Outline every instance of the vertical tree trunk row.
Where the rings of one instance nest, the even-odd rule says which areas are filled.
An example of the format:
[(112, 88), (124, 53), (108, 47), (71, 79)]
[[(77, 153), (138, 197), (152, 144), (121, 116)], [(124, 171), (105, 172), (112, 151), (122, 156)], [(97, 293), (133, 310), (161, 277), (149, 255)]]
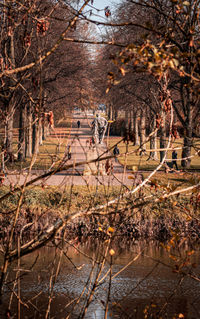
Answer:
[(32, 158), (32, 118), (31, 105), (29, 104), (27, 108), (27, 126), (26, 143), (26, 157), (30, 158), (31, 156)]
[(145, 144), (146, 136), (146, 122), (145, 113), (143, 109), (141, 109), (140, 118), (140, 147), (142, 150), (146, 150), (146, 142)]
[(193, 126), (192, 105), (192, 95), (188, 88), (186, 88), (186, 100), (187, 98), (185, 105), (186, 103), (186, 116), (184, 132), (184, 143), (182, 151), (182, 159), (181, 164), (183, 168), (189, 168), (191, 163), (191, 157), (192, 138)]
[(5, 148), (7, 152), (8, 153), (12, 153), (13, 149), (12, 150), (13, 138), (13, 121), (14, 109), (10, 106), (12, 105), (8, 105), (7, 110), (7, 112), (5, 124), (5, 131), (4, 142)]
[[(155, 131), (156, 125), (156, 118), (154, 114), (153, 117), (153, 121), (151, 122), (150, 129), (151, 132), (149, 132), (154, 134), (150, 137), (150, 149), (153, 150), (157, 149), (157, 132), (153, 133), (154, 129)], [(157, 152), (155, 151), (150, 151), (150, 154), (149, 159), (156, 160), (158, 159)]]
[(19, 132), (18, 137), (19, 135), (18, 150), (18, 161), (23, 161), (25, 158), (25, 148), (26, 150), (25, 143), (25, 134), (26, 116), (26, 106), (22, 106), (20, 107), (19, 122)]
[[(162, 149), (166, 148), (166, 116), (164, 110), (162, 110), (161, 113), (161, 118), (162, 120), (160, 128), (160, 149)], [(165, 155), (165, 151), (160, 151), (160, 162), (162, 161)]]
[(139, 132), (138, 117), (138, 111), (136, 110), (134, 114), (134, 118), (133, 119), (134, 123), (134, 127), (135, 141), (135, 145), (139, 145)]

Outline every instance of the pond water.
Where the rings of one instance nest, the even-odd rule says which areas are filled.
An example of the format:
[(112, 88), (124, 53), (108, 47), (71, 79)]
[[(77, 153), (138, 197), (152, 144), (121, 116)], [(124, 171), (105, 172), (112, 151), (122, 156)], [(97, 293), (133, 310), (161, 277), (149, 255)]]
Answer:
[[(9, 284), (5, 288), (0, 313), (0, 318), (4, 318), (5, 309), (9, 307), (13, 315), (17, 319), (17, 300), (14, 294), (11, 298), (13, 287), (12, 281), (15, 277), (17, 270), (20, 269), (20, 280), (19, 282), (21, 299), (24, 305), (21, 304), (20, 309), (21, 318), (66, 318), (70, 314), (69, 318), (85, 318), (89, 319), (104, 318), (107, 301), (109, 305), (106, 318), (188, 318), (195, 319), (200, 318), (200, 253), (196, 248), (194, 254), (186, 252), (192, 250), (187, 245), (174, 251), (174, 256), (169, 257), (169, 253), (159, 242), (131, 241), (117, 241), (112, 243), (111, 247), (115, 253), (112, 257), (108, 256), (99, 278), (100, 282), (90, 303), (85, 314), (83, 310), (87, 304), (95, 279), (98, 275), (102, 263), (96, 264), (92, 260), (100, 260), (107, 243), (100, 243), (93, 239), (84, 243), (76, 242), (74, 247), (65, 245), (61, 260), (60, 259), (61, 249), (51, 245), (22, 258), (20, 264), (12, 264), (12, 271), (10, 270), (8, 280)], [(112, 271), (102, 280), (110, 268), (110, 264)], [(178, 273), (178, 265), (183, 266)], [(49, 299), (52, 305), (48, 308)], [(13, 288), (17, 292), (17, 285)], [(48, 297), (51, 291), (51, 299)], [(119, 272), (126, 266), (124, 270)]]

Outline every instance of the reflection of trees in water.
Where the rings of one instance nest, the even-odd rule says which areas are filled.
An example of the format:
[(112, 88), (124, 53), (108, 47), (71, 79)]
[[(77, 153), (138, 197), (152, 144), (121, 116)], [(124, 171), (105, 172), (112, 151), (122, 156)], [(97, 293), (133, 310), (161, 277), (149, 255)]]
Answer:
[[(167, 318), (176, 313), (183, 313), (187, 315), (195, 313), (195, 307), (200, 300), (196, 298), (200, 286), (187, 276), (187, 265), (182, 270), (186, 274), (172, 272), (175, 266), (175, 262), (169, 259), (169, 254), (165, 248), (161, 246), (159, 242), (146, 240), (140, 241), (128, 241), (115, 238), (111, 240), (100, 240), (92, 237), (81, 243), (76, 239), (68, 243), (60, 240), (56, 243), (46, 246), (23, 259), (20, 268), (21, 299), (30, 309), (25, 308), (24, 313), (36, 313), (39, 318), (44, 318), (49, 301), (51, 299), (51, 316), (57, 317), (71, 314), (73, 318), (82, 314), (91, 319), (91, 314), (99, 311), (99, 301), (102, 316), (104, 314), (108, 296), (109, 294), (108, 311), (123, 318), (143, 318), (144, 312), (151, 316), (167, 314)], [(13, 284), (10, 279), (15, 277), (15, 269), (7, 278), (7, 297), (12, 290)], [(174, 256), (180, 254), (184, 258), (187, 246), (191, 252), (192, 247), (183, 245), (178, 250), (174, 249)], [(13, 314), (17, 309), (16, 298), (13, 297), (12, 306)], [(200, 256), (196, 254), (190, 262), (195, 262)], [(37, 310), (32, 306), (37, 304)], [(29, 298), (33, 298), (30, 304)], [(114, 254), (110, 253), (112, 248)], [(5, 305), (9, 303), (7, 299)], [(194, 303), (193, 308), (190, 303)]]
[[(6, 260), (11, 267), (4, 280), (4, 286), (11, 301), (11, 308), (15, 313), (19, 296), (27, 309), (29, 308), (37, 314), (42, 312), (43, 318), (54, 311), (58, 314), (61, 310), (56, 308), (54, 296), (65, 292), (70, 306), (63, 306), (62, 310), (66, 315), (70, 313), (78, 313), (82, 318), (90, 315), (91, 307), (95, 307), (97, 299), (103, 300), (100, 302), (103, 313), (108, 313), (110, 308), (110, 301), (114, 302), (123, 315), (129, 311), (123, 308), (131, 297), (131, 303), (135, 308), (135, 299), (141, 299), (138, 312), (144, 304), (160, 297), (160, 301), (155, 308), (164, 311), (179, 298), (181, 292), (184, 298), (193, 298), (191, 287), (198, 291), (198, 267), (195, 272), (195, 263), (199, 261), (196, 246), (190, 247), (185, 239), (187, 232), (191, 231), (188, 225), (192, 222), (192, 232), (194, 232), (196, 223), (190, 220), (184, 220), (173, 210), (173, 220), (171, 214), (167, 214), (170, 202), (166, 201), (156, 206), (154, 199), (147, 205), (142, 195), (125, 197), (115, 205), (104, 205), (99, 208), (100, 195), (96, 194), (95, 201), (91, 203), (98, 206), (90, 206), (85, 213), (77, 212), (63, 215), (56, 205), (56, 212), (50, 216), (46, 210), (35, 216), (29, 212), (22, 209), (21, 216), (18, 220), (13, 238), (16, 239), (17, 250), (12, 247)], [(155, 225), (155, 229), (160, 231), (165, 227), (171, 235), (159, 244), (151, 239), (152, 230)], [(33, 222), (32, 237), (25, 238), (26, 230), (19, 222), (28, 215), (31, 228)], [(58, 205), (63, 197), (59, 192), (54, 192), (50, 199)], [(151, 208), (157, 209), (162, 205), (159, 218), (152, 218)], [(34, 306), (28, 301), (30, 290), (26, 291), (27, 286), (32, 287), (31, 299), (35, 300)], [(12, 291), (19, 286), (18, 300)], [(188, 199), (184, 199), (184, 207), (191, 204)], [(191, 213), (195, 212), (196, 203), (191, 209)], [(7, 243), (2, 240), (2, 244), (5, 248)], [(181, 225), (181, 233), (178, 229), (177, 225)], [(164, 297), (167, 301), (165, 306), (163, 301)], [(154, 307), (147, 310), (154, 312)], [(23, 258), (18, 258), (19, 252)], [(148, 196), (153, 194), (151, 189)], [(76, 197), (72, 193), (71, 199)], [(10, 304), (7, 299), (5, 305)], [(34, 254), (30, 254), (31, 248)], [(39, 250), (40, 246), (44, 248)]]

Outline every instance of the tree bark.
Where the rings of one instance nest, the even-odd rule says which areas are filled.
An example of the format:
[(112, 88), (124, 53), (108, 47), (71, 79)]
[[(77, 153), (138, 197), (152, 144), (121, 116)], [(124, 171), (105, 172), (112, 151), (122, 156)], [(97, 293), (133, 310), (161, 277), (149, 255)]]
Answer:
[(144, 150), (146, 150), (146, 146), (145, 142), (146, 138), (145, 125), (145, 114), (143, 110), (141, 110), (140, 126), (140, 147)]
[(14, 113), (12, 106), (8, 105), (7, 110), (8, 115), (7, 115), (6, 119), (5, 128), (5, 136), (4, 143), (7, 153), (12, 153), (13, 134), (13, 111)]
[[(10, 96), (9, 98), (6, 98), (7, 102), (6, 110), (7, 114), (6, 118), (6, 122), (5, 127), (6, 125), (5, 133), (6, 131), (5, 138), (5, 146), (7, 153), (8, 153), (12, 154), (13, 134), (13, 119), (15, 106), (14, 98)], [(13, 68), (15, 68), (15, 60), (14, 41), (14, 34), (11, 34), (7, 40), (7, 44), (5, 48), (6, 55), (5, 59), (8, 61), (5, 63), (9, 64), (11, 60), (12, 69)], [(16, 85), (15, 84), (15, 82), (11, 77), (9, 81), (10, 82), (10, 86)], [(16, 76), (13, 77), (16, 79)]]
[(113, 119), (113, 108), (111, 104), (109, 104), (108, 113), (108, 119), (111, 120)]
[(192, 110), (190, 105), (189, 103), (191, 102), (188, 102), (187, 109), (187, 117), (185, 123), (185, 130), (184, 143), (182, 151), (182, 155), (181, 166), (184, 168), (189, 168), (191, 163), (191, 157), (190, 159), (191, 154), (192, 138), (193, 125), (192, 124)]
[(20, 107), (19, 122), (19, 127), (18, 144), (18, 161), (23, 161), (25, 158), (25, 126), (26, 112), (26, 108), (27, 107), (24, 106)]
[(114, 120), (117, 120), (118, 116), (118, 111), (119, 110), (115, 109), (114, 114)]
[(139, 134), (138, 119), (138, 113), (136, 109), (134, 116), (134, 120), (133, 118), (134, 122), (134, 127), (135, 141), (135, 145), (139, 145)]
[(33, 122), (32, 133), (32, 153), (34, 154), (38, 154), (39, 148), (39, 135), (38, 120), (36, 120), (34, 113), (33, 116), (33, 120), (34, 124)]
[(128, 130), (129, 128), (129, 112), (126, 108), (125, 113), (125, 129)]
[(134, 123), (133, 110), (130, 110), (130, 128), (131, 132), (134, 132)]
[(39, 145), (43, 145), (43, 122), (41, 116), (38, 122), (39, 137)]
[(46, 139), (50, 134), (50, 125), (47, 117), (45, 117), (44, 122), (44, 139)]
[(43, 115), (42, 120), (42, 139), (43, 141), (46, 140), (46, 132), (45, 128), (46, 124), (45, 119), (45, 115)]
[[(150, 138), (150, 149), (157, 149), (157, 132), (155, 132)], [(149, 159), (156, 160), (158, 160), (157, 152), (155, 151), (150, 151), (150, 154)], [(156, 118), (157, 117), (153, 116), (153, 120), (151, 126), (151, 133), (155, 130), (156, 126)]]
[(28, 106), (27, 111), (27, 125), (26, 142), (26, 157), (32, 157), (32, 117), (31, 108), (32, 107)]
[[(182, 151), (181, 162), (181, 166), (184, 168), (189, 168), (191, 163), (191, 157), (190, 159), (191, 153), (192, 142), (193, 128), (193, 114), (192, 97), (192, 93), (190, 87), (191, 83), (189, 77), (188, 79), (183, 78), (182, 81), (180, 89), (180, 93), (182, 105), (183, 115), (180, 112), (176, 105), (177, 104), (173, 104), (177, 117), (181, 123), (183, 127), (184, 131), (184, 141)], [(188, 85), (188, 87), (185, 87), (186, 82)], [(191, 70), (187, 70), (188, 74)]]
[[(161, 112), (161, 116), (162, 122), (160, 128), (160, 149), (161, 149), (166, 147), (166, 115), (163, 109)], [(165, 151), (160, 151), (160, 162), (162, 161), (165, 155)]]

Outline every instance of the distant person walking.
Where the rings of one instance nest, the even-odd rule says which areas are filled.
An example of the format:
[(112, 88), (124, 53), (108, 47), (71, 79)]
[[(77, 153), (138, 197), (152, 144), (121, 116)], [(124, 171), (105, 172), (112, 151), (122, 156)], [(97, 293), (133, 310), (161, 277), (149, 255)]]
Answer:
[(94, 137), (91, 137), (89, 141), (89, 146), (90, 148), (95, 145), (95, 142)]
[(67, 156), (70, 161), (72, 155), (71, 154), (71, 147), (72, 146), (68, 145), (67, 150)]
[(172, 167), (176, 166), (175, 167), (177, 171), (178, 170), (177, 159), (177, 154), (176, 150), (173, 150), (172, 155)]
[(115, 157), (115, 162), (117, 162), (117, 157), (120, 153), (118, 146), (116, 145), (113, 150), (113, 154)]
[(77, 122), (77, 126), (79, 130), (81, 124), (79, 119)]

